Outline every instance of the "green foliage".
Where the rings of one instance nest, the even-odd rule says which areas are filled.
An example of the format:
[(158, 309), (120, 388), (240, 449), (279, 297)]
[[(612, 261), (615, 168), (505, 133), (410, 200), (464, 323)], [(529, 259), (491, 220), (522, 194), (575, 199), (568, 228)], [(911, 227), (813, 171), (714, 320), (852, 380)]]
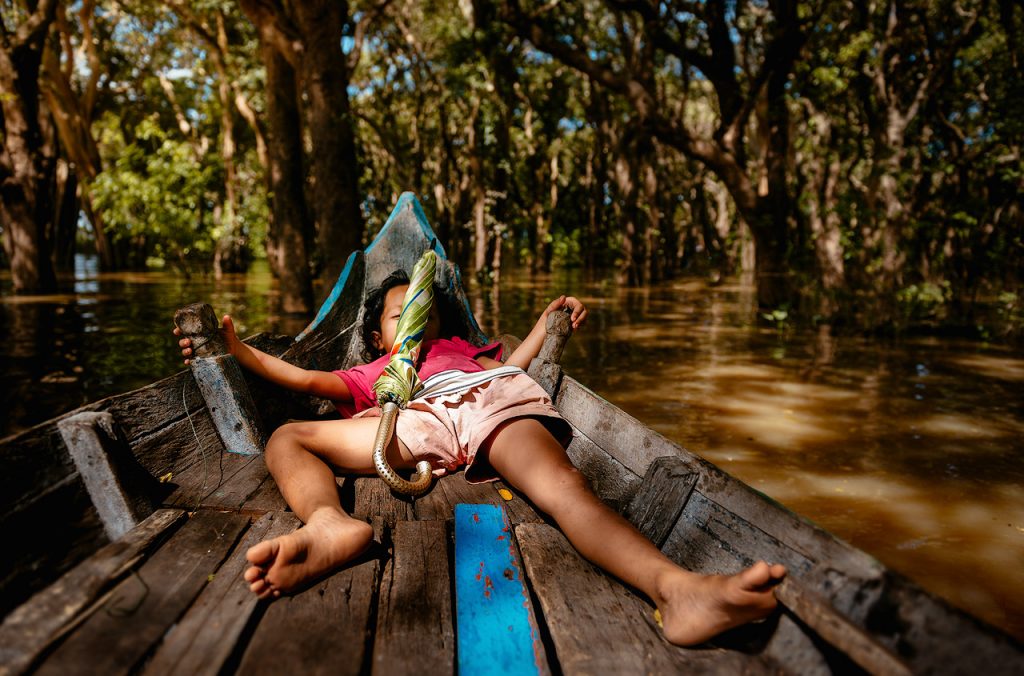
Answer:
[(947, 281), (940, 285), (925, 282), (920, 284), (912, 284), (898, 291), (896, 297), (905, 319), (911, 322), (918, 322), (928, 320), (936, 320), (944, 318), (947, 307), (951, 297), (951, 286)]
[(173, 138), (158, 124), (155, 117), (143, 120), (133, 131), (133, 141), (126, 142), (110, 116), (99, 123), (106, 129), (103, 137), (109, 149), (118, 151), (116, 161), (98, 176), (92, 187), (94, 206), (101, 215), (113, 241), (128, 240), (146, 243), (149, 254), (183, 268), (208, 263), (214, 247), (214, 198), (220, 166), (212, 162), (198, 163), (189, 144)]

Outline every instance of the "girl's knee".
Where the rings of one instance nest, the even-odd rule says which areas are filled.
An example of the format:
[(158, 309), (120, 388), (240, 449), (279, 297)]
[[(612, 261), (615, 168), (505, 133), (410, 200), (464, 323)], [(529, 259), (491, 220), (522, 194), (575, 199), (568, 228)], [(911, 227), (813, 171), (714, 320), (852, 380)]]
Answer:
[(301, 427), (303, 423), (286, 423), (275, 430), (266, 444), (265, 453), (265, 458), (268, 464), (277, 460), (290, 453), (303, 448), (301, 441), (303, 434)]

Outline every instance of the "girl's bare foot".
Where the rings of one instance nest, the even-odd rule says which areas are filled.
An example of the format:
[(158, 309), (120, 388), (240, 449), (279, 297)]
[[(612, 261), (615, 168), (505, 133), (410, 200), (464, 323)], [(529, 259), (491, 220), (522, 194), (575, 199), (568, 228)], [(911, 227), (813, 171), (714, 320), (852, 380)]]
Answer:
[(248, 550), (246, 556), (252, 566), (246, 570), (244, 577), (251, 589), (261, 599), (280, 596), (337, 569), (363, 552), (372, 540), (373, 532), (370, 524), (354, 519), (333, 507), (323, 507), (313, 512), (304, 526), (290, 534), (261, 542)]
[(694, 574), (678, 568), (666, 573), (659, 582), (660, 599), (656, 599), (662, 618), (665, 638), (676, 645), (697, 645), (724, 631), (768, 616), (777, 604), (772, 588), (782, 580), (786, 573), (785, 567), (779, 564), (771, 565), (761, 561), (745, 570), (730, 576), (718, 575), (706, 576)]

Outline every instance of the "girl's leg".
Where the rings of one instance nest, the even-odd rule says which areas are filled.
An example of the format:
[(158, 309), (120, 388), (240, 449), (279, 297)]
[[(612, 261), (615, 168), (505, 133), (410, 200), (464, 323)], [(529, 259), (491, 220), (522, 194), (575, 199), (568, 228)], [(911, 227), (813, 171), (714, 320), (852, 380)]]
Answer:
[(700, 643), (729, 628), (766, 616), (777, 605), (771, 589), (785, 574), (784, 566), (769, 566), (762, 562), (734, 576), (703, 576), (682, 569), (666, 557), (628, 522), (597, 498), (590, 489), (587, 481), (570, 462), (564, 450), (541, 423), (534, 419), (520, 418), (505, 423), (489, 438), (488, 460), (497, 472), (555, 520), (573, 545), (584, 557), (649, 596), (661, 610), (666, 638), (682, 646)]
[[(352, 518), (341, 509), (333, 467), (348, 474), (368, 474), (374, 471), (370, 454), (380, 418), (361, 418), (353, 420), (317, 421), (290, 423), (278, 428), (268, 442), (265, 453), (267, 465), (285, 500), (305, 525), (293, 533), (259, 543), (248, 550), (247, 558), (253, 565), (244, 573), (251, 590), (262, 598), (290, 591), (341, 566), (360, 554), (372, 540), (372, 530), (367, 523)], [(392, 466), (401, 468), (414, 466), (412, 455), (396, 439), (386, 453)]]

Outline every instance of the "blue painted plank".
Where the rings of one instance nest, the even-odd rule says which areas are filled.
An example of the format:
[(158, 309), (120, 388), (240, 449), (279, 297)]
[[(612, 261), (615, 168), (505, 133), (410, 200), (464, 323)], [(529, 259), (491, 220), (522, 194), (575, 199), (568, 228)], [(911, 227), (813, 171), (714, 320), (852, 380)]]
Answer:
[(544, 652), (536, 626), (530, 615), (530, 600), (513, 549), (511, 527), (500, 506), (459, 504), (455, 507), (455, 561), (457, 646), (459, 675), (468, 676), (479, 674), (538, 674), (546, 670)]

